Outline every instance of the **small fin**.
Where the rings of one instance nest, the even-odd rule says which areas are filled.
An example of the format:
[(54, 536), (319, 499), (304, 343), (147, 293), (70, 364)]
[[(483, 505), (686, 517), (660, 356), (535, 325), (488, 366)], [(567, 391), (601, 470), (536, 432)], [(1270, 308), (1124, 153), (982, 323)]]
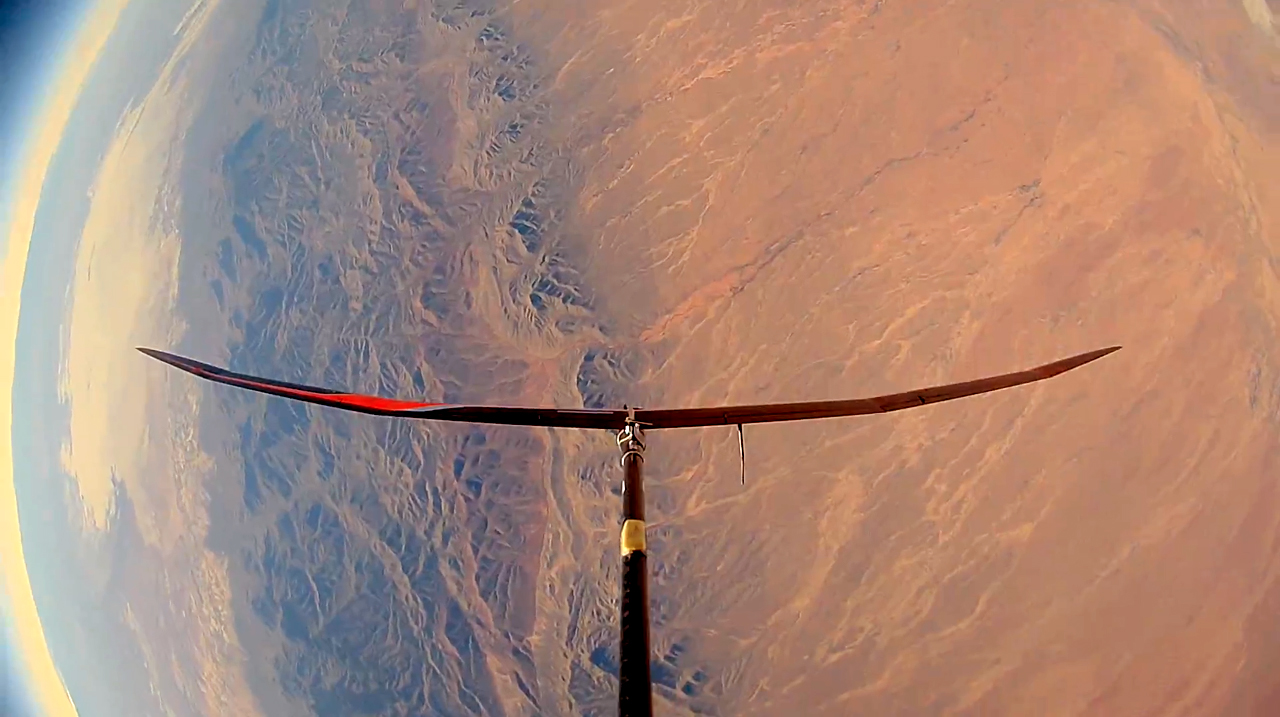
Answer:
[(745, 448), (742, 424), (737, 424), (740, 450), (741, 476), (741, 483), (745, 488)]

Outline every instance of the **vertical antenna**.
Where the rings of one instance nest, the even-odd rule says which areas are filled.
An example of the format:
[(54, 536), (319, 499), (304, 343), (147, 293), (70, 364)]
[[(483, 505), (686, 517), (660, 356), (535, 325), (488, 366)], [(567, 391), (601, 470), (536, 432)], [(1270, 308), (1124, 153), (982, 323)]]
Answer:
[(742, 424), (737, 424), (740, 450), (741, 474), (741, 482), (742, 486), (745, 486), (745, 448)]

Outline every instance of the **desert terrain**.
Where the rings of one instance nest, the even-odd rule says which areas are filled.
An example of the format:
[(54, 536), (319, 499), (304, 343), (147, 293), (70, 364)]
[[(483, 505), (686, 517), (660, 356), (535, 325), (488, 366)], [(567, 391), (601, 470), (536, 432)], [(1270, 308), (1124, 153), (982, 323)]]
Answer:
[[(242, 371), (362, 392), (454, 402), (655, 407), (859, 397), (1010, 371), (1116, 343), (1122, 352), (1044, 384), (889, 416), (746, 428), (747, 484), (741, 487), (732, 428), (654, 433), (647, 463), (656, 691), (660, 714), (975, 714), (1132, 715), (1269, 714), (1280, 707), (1280, 509), (1280, 364), (1277, 236), (1280, 49), (1266, 3), (1205, 2), (668, 2), (267, 3), (246, 61), (220, 85), (219, 115), (196, 120), (184, 183), (206, 188), (189, 221), (217, 234), (202, 251), (183, 251), (189, 353)], [(314, 714), (610, 714), (615, 710), (618, 468), (610, 434), (418, 424), (354, 416), (218, 389), (201, 405), (205, 451), (221, 460), (210, 509), (212, 544), (230, 560), (257, 691)]]

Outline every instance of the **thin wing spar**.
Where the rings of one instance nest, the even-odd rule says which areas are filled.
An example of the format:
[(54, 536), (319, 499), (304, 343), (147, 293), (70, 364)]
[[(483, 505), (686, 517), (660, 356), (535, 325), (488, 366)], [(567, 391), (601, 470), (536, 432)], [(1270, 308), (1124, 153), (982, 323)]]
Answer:
[(671, 409), (569, 409), (446, 404), (406, 401), (351, 393), (249, 376), (158, 350), (139, 348), (143, 354), (210, 381), (286, 398), (368, 414), (461, 422), (575, 428), (622, 429), (630, 416), (647, 430), (787, 421), (884, 413), (986, 393), (1050, 378), (1105, 356), (1121, 348), (1116, 346), (1080, 354), (1031, 369), (981, 379), (868, 398), (808, 402)]

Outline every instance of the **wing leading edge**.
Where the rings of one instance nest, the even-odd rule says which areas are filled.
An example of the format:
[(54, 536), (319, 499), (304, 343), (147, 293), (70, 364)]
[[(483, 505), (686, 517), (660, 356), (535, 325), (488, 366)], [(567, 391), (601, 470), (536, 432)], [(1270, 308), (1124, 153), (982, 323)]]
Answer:
[[(623, 409), (567, 409), (441, 404), (398, 400), (350, 393), (245, 375), (155, 349), (139, 348), (142, 353), (201, 378), (262, 393), (368, 414), (460, 422), (574, 428), (622, 429), (629, 413)], [(649, 429), (678, 428), (816, 419), (890, 412), (976, 395), (1047, 379), (1078, 367), (1118, 350), (1119, 345), (1073, 356), (1027, 370), (975, 380), (874, 397), (857, 399), (679, 409), (634, 409), (635, 420)]]

